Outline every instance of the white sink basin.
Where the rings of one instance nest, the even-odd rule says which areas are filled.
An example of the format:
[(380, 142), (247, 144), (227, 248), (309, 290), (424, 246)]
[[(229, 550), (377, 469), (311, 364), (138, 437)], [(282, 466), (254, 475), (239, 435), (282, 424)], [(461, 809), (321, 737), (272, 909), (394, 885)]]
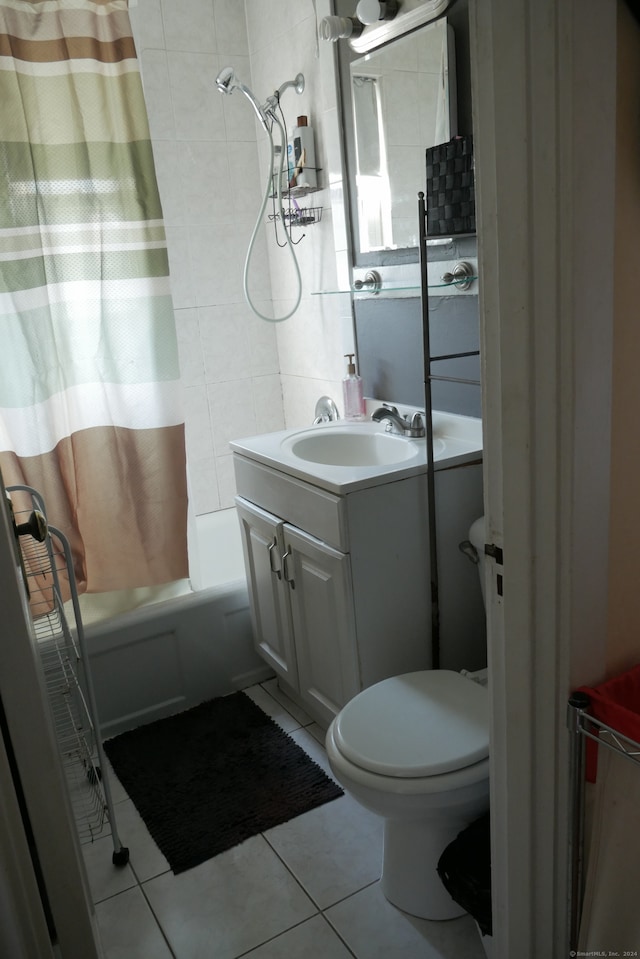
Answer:
[[(230, 446), (237, 457), (250, 459), (323, 488), (329, 492), (343, 495), (351, 491), (370, 487), (425, 472), (427, 468), (426, 438), (410, 438), (387, 433), (383, 425), (372, 421), (350, 422), (346, 420), (260, 435), (231, 441)], [(434, 411), (434, 456), (436, 467), (469, 461), (482, 455), (482, 433), (480, 420)]]
[(407, 442), (405, 438), (380, 431), (371, 433), (359, 432), (348, 426), (342, 427), (337, 426), (318, 430), (311, 429), (299, 432), (283, 440), (281, 445), (285, 451), (302, 460), (313, 463), (337, 466), (367, 467), (372, 466), (384, 466), (407, 461), (416, 458), (421, 450), (418, 445)]

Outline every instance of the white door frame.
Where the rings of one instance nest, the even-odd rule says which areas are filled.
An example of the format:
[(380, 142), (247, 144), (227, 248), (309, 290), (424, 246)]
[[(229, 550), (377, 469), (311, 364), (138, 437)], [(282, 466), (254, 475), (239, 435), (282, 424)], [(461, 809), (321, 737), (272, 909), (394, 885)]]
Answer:
[[(568, 741), (565, 725), (567, 696), (575, 684), (602, 677), (606, 626), (606, 572), (608, 533), (615, 120), (615, 5), (586, 0), (470, 0), (471, 44), (479, 247), (485, 429), (485, 504), (489, 540), (504, 549), (504, 567), (493, 567), (488, 619), (492, 698), (492, 842), (494, 935), (497, 959), (553, 959), (567, 956)], [(503, 574), (503, 598), (496, 591), (497, 573)]]

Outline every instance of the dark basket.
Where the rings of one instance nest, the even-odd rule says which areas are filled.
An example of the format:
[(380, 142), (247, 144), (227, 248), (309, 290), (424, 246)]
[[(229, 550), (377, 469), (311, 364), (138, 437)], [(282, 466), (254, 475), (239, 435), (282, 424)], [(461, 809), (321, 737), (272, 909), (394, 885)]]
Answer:
[(446, 143), (435, 146), (426, 150), (426, 186), (427, 236), (448, 236), (459, 234), (476, 233), (473, 140), (472, 136), (454, 137)]
[(492, 934), (491, 867), (490, 832), (490, 817), (488, 812), (463, 830), (454, 841), (449, 844), (441, 855), (437, 867), (438, 874), (443, 884), (453, 899), (467, 911), (476, 921), (483, 936)]

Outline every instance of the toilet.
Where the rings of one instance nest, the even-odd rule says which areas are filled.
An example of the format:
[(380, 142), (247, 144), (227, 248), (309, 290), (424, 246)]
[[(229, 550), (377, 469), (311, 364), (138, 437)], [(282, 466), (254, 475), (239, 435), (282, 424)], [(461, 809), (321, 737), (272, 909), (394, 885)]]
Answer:
[[(337, 780), (356, 801), (384, 819), (383, 865), (380, 885), (385, 896), (394, 906), (416, 917), (434, 920), (447, 920), (464, 914), (464, 909), (453, 900), (440, 881), (436, 866), (443, 850), (465, 827), (489, 809), (489, 700), (487, 688), (465, 674), (447, 670), (424, 670), (389, 678), (363, 690), (344, 706), (327, 730), (326, 747), (330, 766)], [(469, 540), (476, 549), (483, 583), (484, 545), (484, 518), (479, 519), (470, 529)]]

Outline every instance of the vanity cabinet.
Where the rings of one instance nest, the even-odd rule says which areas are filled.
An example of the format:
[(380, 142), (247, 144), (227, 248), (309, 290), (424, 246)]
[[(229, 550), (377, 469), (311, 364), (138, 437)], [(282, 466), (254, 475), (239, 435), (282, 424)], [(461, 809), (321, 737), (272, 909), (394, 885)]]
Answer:
[[(237, 496), (255, 645), (259, 654), (271, 665), (283, 690), (325, 728), (340, 709), (362, 689), (390, 676), (430, 667), (431, 614), (426, 479), (424, 473), (339, 495), (234, 452)], [(445, 485), (452, 493), (440, 499), (447, 512), (442, 518), (443, 537), (452, 545), (451, 558), (465, 583), (463, 587), (477, 594), (477, 603), (460, 604), (457, 592), (452, 595), (454, 613), (464, 621), (453, 625), (469, 640), (467, 610), (483, 619), (479, 582), (475, 570), (458, 549), (458, 543), (467, 537), (469, 526), (482, 512), (482, 479), (480, 467), (454, 471)], [(461, 651), (459, 667), (476, 668), (485, 664)], [(460, 495), (468, 500), (452, 509), (450, 500)], [(466, 475), (462, 490), (453, 474)], [(447, 550), (443, 548), (443, 563), (447, 566)]]
[(314, 716), (328, 723), (342, 705), (359, 691), (349, 556), (238, 496), (236, 503), (241, 526), (256, 646), (259, 653)]
[[(238, 494), (236, 501), (241, 527), (255, 645), (259, 654), (272, 666), (284, 691), (325, 728), (343, 705), (362, 689), (390, 676), (430, 667), (431, 616), (426, 478), (424, 473), (339, 495), (234, 452), (234, 464)], [(482, 468), (477, 464), (465, 468), (438, 473), (441, 604), (441, 624), (448, 639), (442, 665), (448, 668), (479, 668), (485, 665), (484, 614), (476, 569), (459, 551), (458, 544), (467, 538), (470, 525), (482, 512)]]

